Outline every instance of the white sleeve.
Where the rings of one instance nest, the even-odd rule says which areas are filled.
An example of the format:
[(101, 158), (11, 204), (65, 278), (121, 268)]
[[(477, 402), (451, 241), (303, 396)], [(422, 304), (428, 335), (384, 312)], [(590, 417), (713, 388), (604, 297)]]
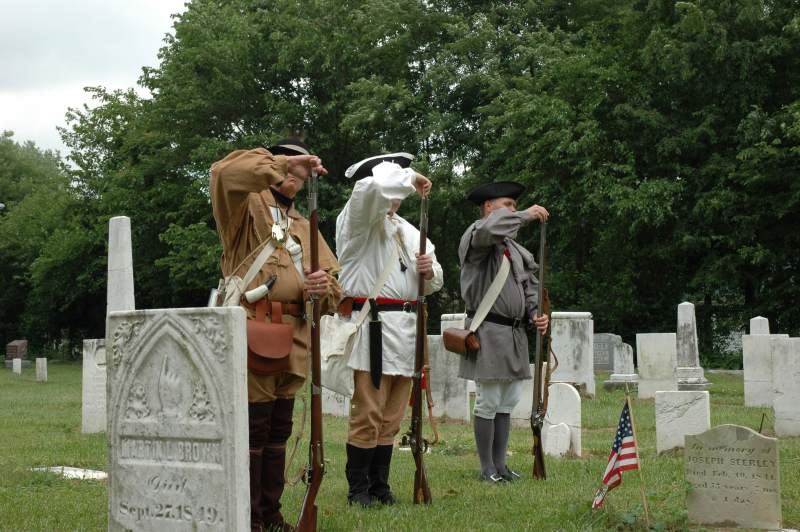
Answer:
[(341, 223), (337, 230), (343, 238), (350, 239), (367, 230), (374, 224), (383, 220), (388, 212), (393, 201), (401, 201), (415, 191), (416, 172), (410, 168), (403, 169), (393, 163), (382, 163), (373, 168), (373, 174), (356, 182), (350, 198), (340, 216)]

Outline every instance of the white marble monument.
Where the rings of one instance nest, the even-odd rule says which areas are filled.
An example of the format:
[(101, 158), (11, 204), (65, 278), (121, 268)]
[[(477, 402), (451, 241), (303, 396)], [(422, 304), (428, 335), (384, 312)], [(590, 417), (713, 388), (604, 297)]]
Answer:
[(442, 332), (448, 328), (465, 328), (466, 313), (459, 313), (457, 314), (442, 314), (440, 318), (440, 331)]
[(322, 413), (325, 414), (337, 417), (349, 417), (350, 407), (350, 398), (338, 393), (323, 387), (321, 396), (322, 408)]
[(677, 391), (677, 366), (676, 333), (645, 333), (636, 335), (636, 349), (638, 354), (639, 372), (638, 397), (642, 399), (655, 397), (655, 391)]
[(695, 305), (689, 302), (684, 302), (678, 305), (677, 316), (677, 366), (678, 386), (679, 390), (692, 391), (707, 390), (710, 386), (710, 382), (705, 378), (703, 369), (700, 365), (695, 312)]
[(742, 336), (742, 341), (744, 384), (744, 405), (750, 407), (772, 407), (774, 396), (772, 339), (789, 338), (784, 334), (752, 334)]
[(709, 391), (656, 391), (655, 396), (656, 443), (657, 454), (673, 449), (684, 447), (684, 437), (689, 434), (699, 434), (710, 429), (710, 404)]
[(581, 398), (579, 393), (572, 385), (556, 382), (549, 385), (549, 397), (548, 406), (543, 427), (564, 424), (570, 429), (570, 444), (569, 449), (574, 456), (580, 457), (582, 453), (582, 443)]
[(684, 456), (686, 481), (692, 486), (687, 495), (688, 518), (690, 522), (715, 528), (731, 529), (736, 528), (781, 529), (781, 501), (779, 452), (777, 439), (763, 436), (747, 427), (732, 425), (721, 425), (701, 434), (686, 436)]
[(108, 465), (109, 531), (245, 531), (250, 530), (245, 310), (239, 307), (195, 308), (110, 312), (107, 321)]
[(22, 359), (20, 358), (16, 358), (12, 359), (12, 371), (14, 374), (21, 375), (22, 371)]
[(47, 358), (36, 358), (36, 378), (37, 382), (47, 382), (48, 376)]
[(105, 432), (107, 424), (106, 409), (106, 358), (105, 339), (85, 339), (83, 343), (82, 372), (82, 433), (90, 433)]
[(552, 382), (565, 382), (575, 384), (579, 389), (584, 390), (586, 395), (591, 398), (595, 396), (595, 384), (593, 366), (594, 353), (593, 344), (594, 331), (592, 314), (588, 312), (552, 312), (551, 318), (552, 348), (558, 359), (559, 363), (551, 378)]
[(135, 309), (132, 250), (130, 218), (123, 216), (119, 216), (109, 219), (108, 259), (107, 270), (107, 312)]
[(441, 335), (428, 335), (428, 347), (430, 370), (427, 383), (430, 387), (434, 404), (433, 411), (433, 416), (469, 422), (470, 418), (470, 403), (467, 380), (458, 377), (459, 355), (447, 351), (444, 347)]
[(771, 340), (772, 352), (774, 397), (773, 402), (775, 435), (782, 437), (795, 437), (800, 436), (800, 338), (778, 338)]
[(571, 428), (565, 423), (561, 423), (554, 425), (545, 424), (542, 428), (542, 445), (545, 455), (551, 456), (559, 458), (569, 455), (571, 447)]
[(750, 335), (766, 335), (770, 334), (769, 322), (767, 318), (760, 316), (756, 316), (750, 320), (749, 324), (750, 330)]
[(623, 343), (620, 349), (615, 352), (614, 365), (614, 369), (608, 380), (604, 381), (604, 388), (608, 390), (618, 388), (627, 388), (631, 390), (636, 390), (638, 385), (638, 376), (636, 373), (634, 365), (633, 349), (630, 344)]

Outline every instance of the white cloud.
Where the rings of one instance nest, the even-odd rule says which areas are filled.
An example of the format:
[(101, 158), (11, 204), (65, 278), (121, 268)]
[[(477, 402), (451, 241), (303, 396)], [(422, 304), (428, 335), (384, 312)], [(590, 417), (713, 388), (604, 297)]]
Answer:
[(0, 0), (0, 130), (13, 130), (17, 141), (32, 140), (42, 148), (65, 150), (56, 131), (56, 126), (64, 124), (64, 115), (69, 107), (78, 107), (90, 101), (82, 87), (101, 85), (111, 89), (133, 87), (141, 73), (141, 67), (158, 65), (157, 53), (163, 42), (164, 35), (171, 31), (173, 21), (169, 15), (184, 11), (184, 0)]

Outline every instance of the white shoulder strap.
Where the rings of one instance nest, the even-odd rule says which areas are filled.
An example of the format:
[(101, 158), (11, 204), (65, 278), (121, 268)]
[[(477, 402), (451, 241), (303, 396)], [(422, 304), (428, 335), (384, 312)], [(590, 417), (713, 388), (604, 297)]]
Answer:
[(269, 238), (261, 251), (254, 260), (243, 279), (243, 287), (246, 289), (256, 276), (263, 266), (269, 257), (273, 254), (276, 249), (273, 238)]
[(397, 265), (398, 253), (397, 246), (391, 246), (391, 251), (382, 271), (368, 297), (368, 299), (364, 304), (355, 322), (357, 328), (361, 326), (369, 314), (370, 312), (370, 304), (369, 299), (373, 299), (376, 298), (387, 281), (391, 271), (392, 267)]
[(474, 333), (484, 320), (493, 306), (501, 291), (504, 286), (510, 270), (510, 262), (504, 253), (503, 255), (500, 267), (494, 279), (483, 298), (476, 311), (469, 328)]

